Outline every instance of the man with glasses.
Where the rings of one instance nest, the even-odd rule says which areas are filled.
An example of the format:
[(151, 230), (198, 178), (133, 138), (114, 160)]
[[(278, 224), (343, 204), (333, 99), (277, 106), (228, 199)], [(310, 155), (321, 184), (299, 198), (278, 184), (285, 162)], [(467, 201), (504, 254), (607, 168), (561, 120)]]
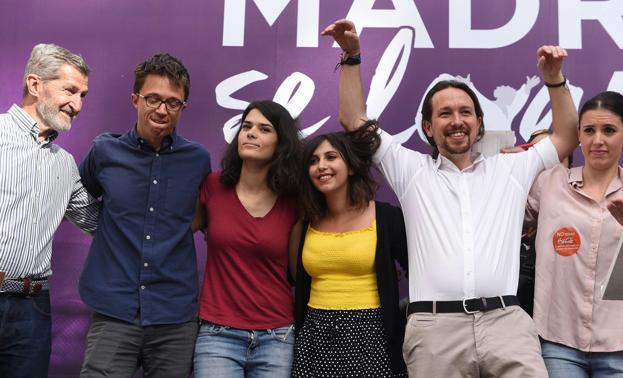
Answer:
[(89, 68), (83, 58), (59, 46), (51, 44), (38, 44), (33, 49), (24, 72), (22, 106), (13, 104), (7, 113), (0, 114), (0, 377), (47, 377), (51, 347), (50, 297), (48, 290), (48, 278), (52, 273), (51, 266), (52, 238), (64, 216), (87, 232), (93, 232), (97, 226), (99, 203), (89, 195), (81, 183), (76, 164), (72, 156), (53, 142), (60, 132), (69, 130), (72, 122), (81, 109), (83, 98), (87, 95)]
[(102, 199), (102, 211), (98, 227), (79, 284), (80, 294), (84, 302), (94, 310), (80, 377), (120, 376), (131, 377), (141, 364), (146, 377), (189, 377), (197, 328), (197, 304), (198, 284), (195, 250), (191, 226), (200, 182), (210, 171), (210, 156), (202, 146), (184, 139), (176, 133), (176, 125), (188, 99), (190, 84), (188, 72), (179, 60), (169, 54), (158, 54), (136, 67), (132, 102), (137, 111), (137, 123), (124, 135), (106, 134), (98, 136), (80, 168), (83, 183), (90, 193)]

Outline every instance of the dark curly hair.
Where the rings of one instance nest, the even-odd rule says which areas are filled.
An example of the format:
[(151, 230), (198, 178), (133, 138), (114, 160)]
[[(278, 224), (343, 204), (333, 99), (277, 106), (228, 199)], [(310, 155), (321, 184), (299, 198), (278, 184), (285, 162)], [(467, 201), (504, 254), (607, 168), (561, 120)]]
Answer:
[(135, 80), (133, 89), (134, 93), (138, 94), (143, 86), (146, 78), (149, 74), (167, 77), (171, 83), (175, 86), (183, 88), (184, 92), (184, 98), (185, 102), (189, 98), (190, 84), (190, 77), (187, 70), (180, 60), (167, 53), (161, 53), (153, 56), (144, 62), (137, 65), (135, 69)]
[[(485, 130), (484, 121), (484, 116), (482, 108), (478, 100), (477, 96), (467, 84), (456, 80), (443, 80), (435, 84), (427, 93), (424, 98), (421, 112), (422, 118), (422, 129), (424, 130), (423, 122), (431, 122), (433, 110), (432, 107), (432, 99), (435, 94), (445, 89), (454, 88), (462, 90), (470, 97), (474, 104), (475, 112), (476, 116), (482, 121), (477, 136), (476, 141), (480, 140), (484, 134)], [(434, 139), (425, 133), (427, 140), (433, 149), (432, 153), (432, 157), (436, 159), (439, 155), (439, 151)]]
[(380, 145), (380, 137), (378, 133), (378, 123), (372, 119), (354, 131), (348, 132), (337, 132), (319, 135), (306, 142), (303, 151), (303, 157), (301, 170), (306, 173), (301, 190), (301, 199), (306, 217), (313, 221), (321, 220), (326, 214), (328, 209), (325, 197), (313, 184), (308, 173), (311, 160), (316, 149), (323, 141), (327, 141), (339, 154), (352, 174), (348, 176), (347, 189), (349, 204), (357, 208), (363, 208), (373, 199), (378, 186), (370, 172), (370, 167), (372, 163), (372, 157)]
[[(295, 121), (283, 106), (271, 100), (254, 101), (246, 107), (242, 115), (240, 123), (242, 124), (251, 110), (256, 109), (270, 122), (276, 131), (278, 140), (275, 152), (270, 163), (267, 178), (269, 188), (278, 195), (287, 194), (294, 194), (300, 185), (302, 174), (300, 167), (302, 143), (299, 137), (300, 133)], [(235, 186), (239, 181), (243, 162), (238, 151), (238, 145), (239, 129), (234, 139), (229, 145), (221, 162), (222, 169), (220, 180), (223, 185), (230, 187)]]

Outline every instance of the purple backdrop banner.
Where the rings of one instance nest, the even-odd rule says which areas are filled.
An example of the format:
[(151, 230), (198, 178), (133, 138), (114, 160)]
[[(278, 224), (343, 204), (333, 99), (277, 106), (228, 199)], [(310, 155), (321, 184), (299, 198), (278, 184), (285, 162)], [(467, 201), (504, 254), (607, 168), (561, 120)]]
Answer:
[[(337, 73), (333, 71), (340, 51), (328, 38), (319, 37), (319, 32), (335, 19), (348, 18), (355, 20), (362, 40), (362, 70), (369, 114), (379, 119), (383, 127), (410, 148), (428, 152), (419, 127), (420, 101), (429, 86), (439, 79), (453, 77), (469, 82), (479, 95), (485, 111), (485, 123), (488, 130), (514, 130), (519, 143), (535, 129), (548, 127), (551, 120), (547, 102), (547, 93), (537, 75), (535, 51), (542, 44), (560, 44), (570, 52), (564, 69), (577, 105), (601, 90), (623, 90), (623, 2), (617, 0), (601, 1), (589, 0), (357, 0), (353, 1), (307, 0), (188, 0), (172, 1), (150, 0), (4, 0), (0, 2), (0, 39), (3, 56), (0, 62), (0, 107), (3, 111), (21, 100), (23, 70), (33, 44), (52, 41), (82, 55), (91, 66), (90, 92), (72, 130), (58, 138), (58, 143), (73, 154), (79, 164), (96, 135), (108, 131), (123, 133), (133, 126), (136, 116), (130, 100), (134, 66), (156, 52), (168, 52), (181, 58), (190, 71), (192, 82), (189, 104), (178, 124), (178, 132), (207, 146), (217, 167), (227, 141), (233, 136), (235, 121), (250, 100), (270, 98), (284, 104), (298, 119), (306, 135), (339, 130), (337, 119)], [(57, 233), (53, 259), (53, 352), (50, 377), (73, 377), (78, 375), (90, 313), (77, 296), (77, 282), (91, 240), (70, 224), (63, 224)], [(205, 243), (197, 238), (198, 261), (202, 272), (205, 259)]]

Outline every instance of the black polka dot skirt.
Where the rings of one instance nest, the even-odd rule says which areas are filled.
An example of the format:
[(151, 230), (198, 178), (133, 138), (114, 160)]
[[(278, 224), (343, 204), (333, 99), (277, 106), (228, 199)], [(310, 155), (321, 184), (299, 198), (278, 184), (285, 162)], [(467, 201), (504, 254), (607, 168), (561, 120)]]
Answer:
[(382, 313), (382, 309), (346, 310), (321, 310), (308, 308), (304, 323), (295, 340), (293, 369), (291, 377), (407, 377), (406, 372), (392, 372), (388, 350), (387, 340), (384, 331)]

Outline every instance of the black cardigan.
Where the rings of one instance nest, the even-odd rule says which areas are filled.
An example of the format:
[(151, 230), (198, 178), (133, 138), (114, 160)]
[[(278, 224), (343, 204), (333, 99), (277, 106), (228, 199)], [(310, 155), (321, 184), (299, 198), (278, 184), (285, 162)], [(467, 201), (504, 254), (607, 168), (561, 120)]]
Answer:
[[(388, 338), (388, 343), (392, 369), (398, 373), (406, 370), (402, 354), (402, 347), (406, 317), (400, 311), (398, 306), (399, 300), (399, 294), (397, 280), (397, 273), (394, 260), (398, 261), (403, 269), (407, 270), (407, 247), (405, 227), (402, 211), (398, 208), (382, 202), (376, 202), (376, 214), (377, 242), (375, 260), (375, 267), (377, 279), (377, 283), (381, 306), (383, 313), (383, 322)], [(297, 272), (295, 294), (295, 331), (297, 335), (305, 320), (310, 293), (311, 278), (304, 269), (302, 265), (302, 252), (305, 240), (305, 231), (299, 243), (297, 262)], [(302, 230), (307, 231), (309, 222), (305, 222)]]

